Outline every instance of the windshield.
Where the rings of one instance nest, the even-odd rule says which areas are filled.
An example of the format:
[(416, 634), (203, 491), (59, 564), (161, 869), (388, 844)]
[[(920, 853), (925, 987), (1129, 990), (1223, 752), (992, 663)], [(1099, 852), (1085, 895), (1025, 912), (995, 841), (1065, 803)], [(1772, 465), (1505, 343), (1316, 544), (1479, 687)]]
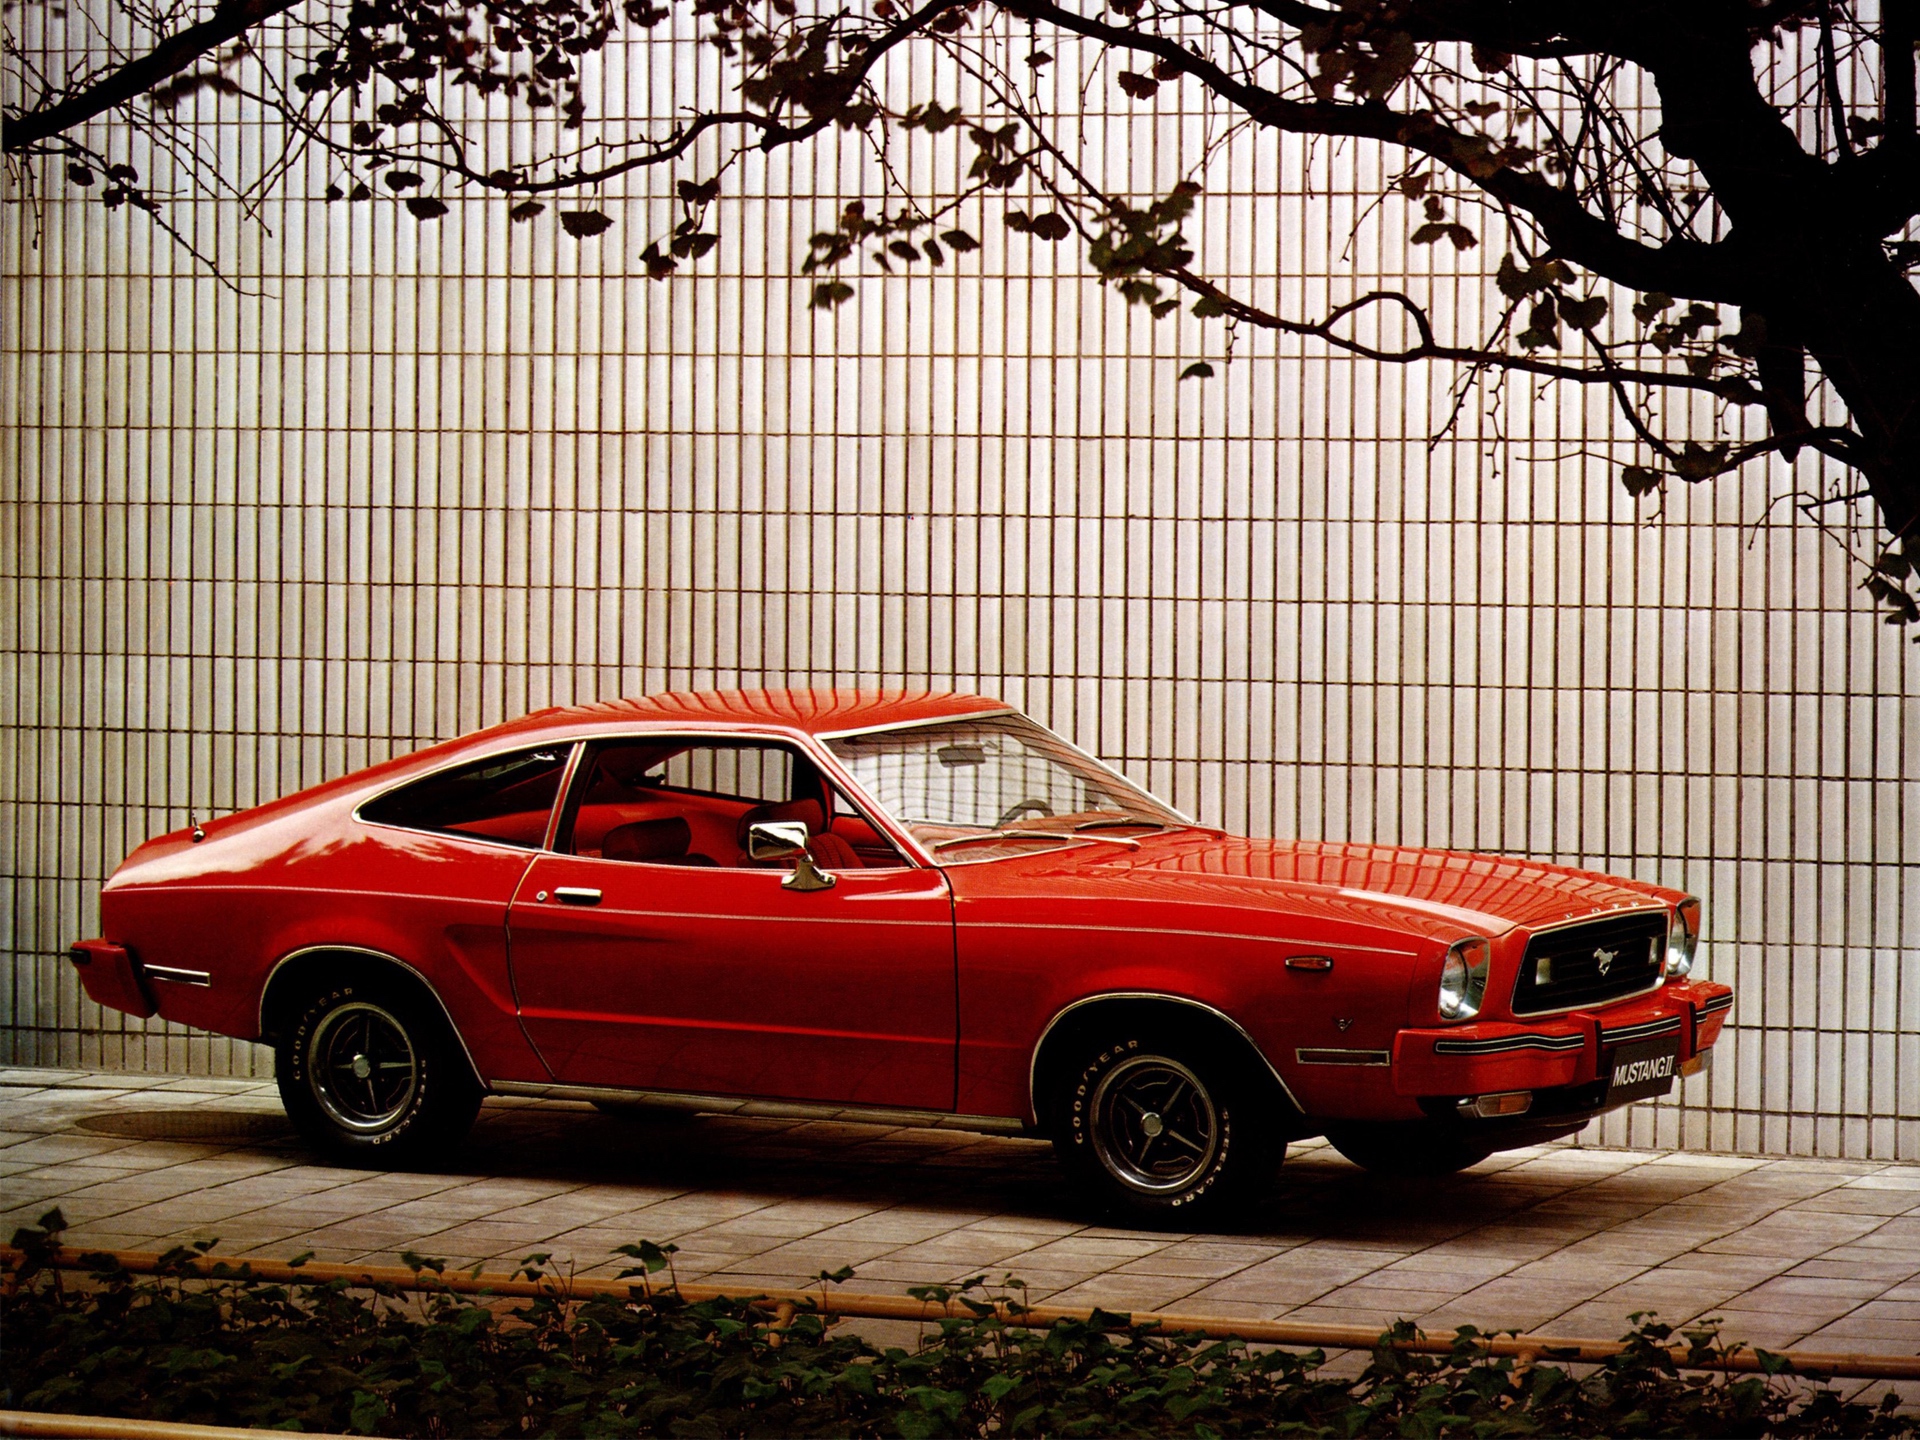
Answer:
[(841, 736), (826, 742), (863, 789), (923, 843), (952, 859), (988, 859), (987, 839), (1005, 838), (1008, 852), (1032, 849), (1034, 843), (1132, 833), (1187, 824), (1181, 816), (1025, 717), (1008, 714)]

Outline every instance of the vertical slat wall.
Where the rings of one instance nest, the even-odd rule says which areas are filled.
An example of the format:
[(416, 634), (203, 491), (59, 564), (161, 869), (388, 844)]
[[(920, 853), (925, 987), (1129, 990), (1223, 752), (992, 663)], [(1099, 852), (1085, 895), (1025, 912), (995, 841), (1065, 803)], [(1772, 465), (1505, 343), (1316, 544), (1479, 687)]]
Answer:
[[(963, 215), (984, 250), (913, 278), (870, 275), (840, 312), (811, 312), (797, 267), (808, 240), (875, 172), (856, 142), (749, 159), (730, 181), (716, 254), (666, 285), (647, 282), (636, 252), (670, 222), (666, 175), (605, 195), (617, 227), (585, 242), (458, 194), (446, 219), (422, 224), (390, 204), (322, 203), (323, 166), (298, 167), (253, 225), (232, 204), (184, 203), (174, 213), (232, 283), (212, 279), (137, 211), (106, 212), (51, 181), (41, 208), (6, 207), (0, 323), (6, 416), (0, 538), (2, 1057), (13, 1062), (262, 1075), (271, 1059), (252, 1046), (101, 1013), (82, 998), (61, 952), (95, 927), (98, 883), (138, 840), (538, 706), (669, 688), (825, 684), (954, 686), (1003, 694), (1206, 820), (1250, 832), (1504, 850), (1661, 880), (1707, 898), (1706, 970), (1740, 989), (1711, 1077), (1589, 1132), (1605, 1142), (1920, 1159), (1920, 650), (1870, 611), (1838, 549), (1780, 495), (1830, 483), (1811, 460), (1636, 504), (1614, 478), (1633, 447), (1601, 394), (1476, 390), (1438, 443), (1457, 377), (1445, 369), (1379, 367), (1256, 333), (1227, 336), (1184, 316), (1156, 323), (1083, 278), (1078, 251), (1007, 234), (993, 213)], [(1398, 201), (1361, 220), (1383, 179), (1370, 149), (1246, 136), (1214, 162), (1193, 234), (1208, 272), (1283, 313), (1306, 317), (1376, 284), (1409, 287), (1467, 337), (1485, 323), (1498, 233), (1463, 259), (1412, 246)], [(1093, 84), (1083, 157), (1120, 190), (1164, 194), (1198, 125), (1177, 86), (1146, 108)], [(661, 28), (595, 82), (630, 114), (666, 116), (714, 87), (710, 64)], [(243, 167), (278, 143), (237, 101), (202, 94), (187, 113)], [(967, 158), (950, 139), (900, 147), (893, 159), (923, 191), (951, 191)], [(902, 99), (968, 95), (916, 54), (888, 77)], [(1065, 96), (1081, 82), (1069, 52), (1047, 78)], [(1175, 378), (1198, 357), (1220, 372), (1204, 383)]]

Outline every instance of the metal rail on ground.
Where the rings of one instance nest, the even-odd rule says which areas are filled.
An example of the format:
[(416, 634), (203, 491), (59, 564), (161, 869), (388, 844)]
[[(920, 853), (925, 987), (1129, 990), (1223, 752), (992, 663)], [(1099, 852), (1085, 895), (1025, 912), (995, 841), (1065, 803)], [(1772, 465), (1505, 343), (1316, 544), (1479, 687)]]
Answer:
[[(0, 1436), (39, 1437), (43, 1440), (242, 1440), (246, 1437), (272, 1437), (283, 1440), (289, 1431), (216, 1426), (175, 1422), (34, 1411), (0, 1410)], [(302, 1432), (307, 1440), (348, 1440), (348, 1437), (322, 1432)]]
[[(942, 1303), (901, 1296), (846, 1293), (825, 1287), (807, 1290), (729, 1287), (678, 1283), (665, 1286), (557, 1275), (533, 1279), (496, 1274), (438, 1273), (402, 1268), (314, 1262), (297, 1265), (281, 1261), (205, 1255), (169, 1263), (169, 1272), (208, 1278), (246, 1278), (284, 1284), (323, 1284), (338, 1280), (356, 1286), (501, 1297), (625, 1300), (641, 1293), (673, 1294), (693, 1303), (721, 1298), (743, 1300), (773, 1312), (778, 1326), (802, 1309), (830, 1318), (923, 1321), (968, 1317), (977, 1313), (957, 1300)], [(1196, 1333), (1212, 1338), (1336, 1350), (1370, 1350), (1383, 1344), (1411, 1353), (1448, 1354), (1455, 1348), (1455, 1337), (1421, 1334), (1387, 1340), (1373, 1327), (1309, 1322), (1244, 1320), (1171, 1313), (1106, 1311), (1129, 1314), (1132, 1323), (1170, 1333)], [(1623, 1342), (1528, 1334), (1478, 1336), (1469, 1343), (1485, 1353), (1524, 1360), (1600, 1363), (1627, 1350)], [(1768, 1354), (1789, 1361), (1800, 1375), (1815, 1378), (1920, 1380), (1920, 1356), (1889, 1356), (1785, 1350)], [(153, 1252), (87, 1250), (69, 1247), (58, 1250), (52, 1263), (65, 1270), (98, 1269), (89, 1257), (105, 1256), (130, 1273), (157, 1273), (161, 1256)], [(1694, 1359), (1685, 1345), (1670, 1350), (1677, 1368), (1760, 1374), (1770, 1366), (1750, 1348), (1704, 1360)], [(996, 1306), (1004, 1320), (1043, 1328), (1061, 1320), (1088, 1322), (1091, 1307), (1023, 1306), (1001, 1299)], [(25, 1257), (18, 1248), (0, 1246), (0, 1262), (11, 1275)]]

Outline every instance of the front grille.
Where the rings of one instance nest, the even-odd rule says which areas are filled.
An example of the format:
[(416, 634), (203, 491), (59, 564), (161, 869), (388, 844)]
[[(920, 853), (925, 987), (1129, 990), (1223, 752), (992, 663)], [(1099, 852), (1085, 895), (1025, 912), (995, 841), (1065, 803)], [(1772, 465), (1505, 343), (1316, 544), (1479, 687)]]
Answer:
[(1528, 945), (1512, 1001), (1515, 1015), (1528, 1015), (1602, 1003), (1653, 987), (1663, 966), (1667, 923), (1665, 914), (1640, 914), (1554, 930), (1534, 937)]

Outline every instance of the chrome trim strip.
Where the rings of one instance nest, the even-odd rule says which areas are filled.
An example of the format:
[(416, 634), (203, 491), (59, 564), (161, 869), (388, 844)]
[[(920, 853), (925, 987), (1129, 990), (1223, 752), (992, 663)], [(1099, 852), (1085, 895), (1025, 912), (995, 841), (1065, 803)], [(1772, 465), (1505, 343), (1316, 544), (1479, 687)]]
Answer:
[(957, 713), (952, 715), (866, 726), (834, 731), (808, 731), (816, 740), (826, 741), (868, 734), (876, 734), (934, 725), (951, 724), (1006, 714), (1022, 714), (1014, 706), (1003, 705), (992, 709)]
[(1628, 1026), (1600, 1030), (1601, 1044), (1618, 1044), (1652, 1037), (1679, 1030), (1682, 1026), (1682, 1017), (1675, 1016)]
[(556, 849), (559, 829), (566, 814), (574, 783), (586, 749), (586, 741), (575, 741), (566, 764), (563, 769), (555, 803), (550, 809), (549, 822), (543, 838), (542, 851), (552, 853)]
[(679, 1111), (709, 1113), (751, 1118), (794, 1119), (955, 1130), (1001, 1135), (1025, 1135), (1028, 1126), (1018, 1118), (969, 1115), (904, 1108), (761, 1099), (560, 1083), (497, 1081), (488, 1086), (494, 1094), (524, 1098), (634, 1104)]
[(208, 971), (144, 964), (139, 967), (140, 973), (153, 978), (198, 987), (211, 987), (212, 975)]
[(1296, 1049), (1296, 1062), (1305, 1065), (1326, 1065), (1383, 1067), (1391, 1065), (1390, 1051), (1382, 1050), (1304, 1047)]
[(1722, 996), (1715, 997), (1694, 1006), (1696, 1014), (1705, 1015), (1732, 1008), (1735, 996), (1731, 993)]
[(419, 981), (440, 1008), (449, 1030), (457, 1039), (475, 1080), (484, 1086), (488, 1083), (476, 1063), (468, 1044), (435, 986), (419, 969), (396, 956), (364, 946), (349, 944), (318, 944), (300, 948), (284, 956), (272, 966), (261, 988), (256, 1020), (257, 1032), (264, 1034), (264, 1005), (277, 972), (290, 962), (303, 956), (319, 953), (357, 954), (388, 962), (407, 972)]
[(1187, 997), (1165, 992), (1115, 991), (1086, 996), (1070, 1003), (1057, 1012), (1043, 1028), (1030, 1053), (1029, 1070), (1029, 1113), (1032, 1125), (1039, 1125), (1037, 1106), (1037, 1060), (1051, 1031), (1071, 1013), (1088, 1005), (1110, 1000), (1147, 1000), (1167, 1002), (1202, 1011), (1230, 1026), (1263, 1062), (1289, 1104), (1303, 1117), (1306, 1113), (1270, 1059), (1242, 1025), (1224, 1012), (1209, 1004)]
[[(1277, 937), (1248, 934), (1243, 932), (1219, 932), (1166, 928), (1146, 928), (1121, 925), (1086, 925), (1012, 921), (983, 921), (969, 922), (962, 920), (960, 926), (974, 930), (1007, 929), (1138, 935), (1160, 935), (1177, 937), (1245, 941), (1291, 946), (1313, 943), (1324, 949), (1339, 949), (1368, 954), (1416, 958), (1420, 952), (1388, 949), (1377, 946), (1322, 941), (1310, 942), (1294, 937)], [(1158, 996), (1160, 992), (1139, 992)]]
[(1556, 1053), (1583, 1050), (1586, 1042), (1585, 1036), (1578, 1034), (1558, 1036), (1528, 1034), (1476, 1039), (1438, 1039), (1432, 1048), (1437, 1055), (1483, 1055), (1533, 1049)]

